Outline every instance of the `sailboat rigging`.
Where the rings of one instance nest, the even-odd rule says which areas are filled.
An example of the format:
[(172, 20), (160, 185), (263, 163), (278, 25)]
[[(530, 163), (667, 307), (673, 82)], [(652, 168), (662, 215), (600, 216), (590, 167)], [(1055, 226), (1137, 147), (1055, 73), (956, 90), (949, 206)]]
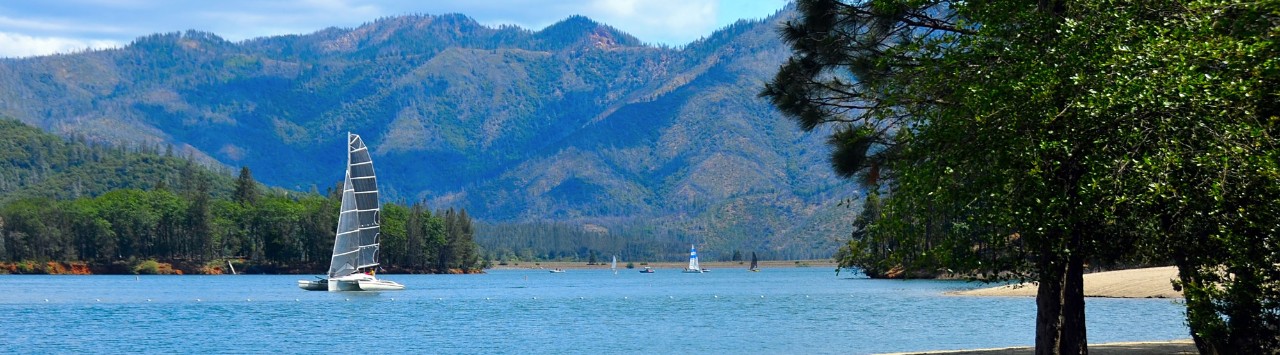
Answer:
[(404, 286), (393, 281), (376, 279), (376, 268), (379, 264), (377, 257), (380, 244), (379, 197), (374, 170), (369, 151), (359, 135), (348, 133), (347, 163), (342, 194), (340, 211), (331, 261), (327, 276), (318, 280), (298, 280), (298, 287), (308, 290), (359, 291), (403, 290)]

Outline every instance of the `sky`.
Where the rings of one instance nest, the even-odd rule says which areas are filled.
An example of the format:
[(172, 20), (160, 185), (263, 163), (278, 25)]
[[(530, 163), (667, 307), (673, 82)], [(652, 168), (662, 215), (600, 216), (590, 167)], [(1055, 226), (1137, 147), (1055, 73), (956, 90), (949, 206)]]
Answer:
[(770, 16), (785, 6), (789, 0), (364, 0), (34, 0), (0, 1), (0, 57), (25, 57), (123, 46), (143, 35), (191, 30), (211, 32), (231, 41), (286, 34), (306, 34), (330, 27), (353, 28), (380, 18), (401, 15), (462, 13), (489, 27), (508, 23), (536, 31), (572, 15), (582, 15), (624, 31), (647, 43), (680, 46), (701, 38), (741, 19), (758, 19)]

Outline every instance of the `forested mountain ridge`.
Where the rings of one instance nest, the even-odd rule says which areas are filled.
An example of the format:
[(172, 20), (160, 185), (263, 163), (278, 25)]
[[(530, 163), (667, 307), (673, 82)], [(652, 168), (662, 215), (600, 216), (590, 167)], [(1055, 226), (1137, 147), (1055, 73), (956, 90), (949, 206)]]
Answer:
[(853, 187), (833, 178), (825, 162), (827, 151), (818, 135), (804, 135), (755, 94), (788, 53), (773, 31), (790, 13), (784, 12), (766, 20), (740, 22), (681, 48), (649, 46), (611, 27), (575, 16), (536, 32), (514, 27), (488, 28), (463, 15), (418, 15), (384, 18), (353, 29), (328, 28), (311, 34), (262, 38), (236, 43), (199, 31), (144, 36), (123, 49), (0, 61), (0, 113), (66, 136), (80, 135), (88, 140), (175, 146), (180, 154), (253, 169), (255, 177), (266, 184), (301, 190), (328, 186), (341, 178), (343, 132), (360, 133), (374, 150), (381, 186), (390, 199), (427, 200), (429, 205), (463, 208), (485, 223), (556, 221), (601, 226), (606, 230), (667, 235), (681, 243), (702, 243), (708, 257), (728, 250), (760, 250), (765, 257), (824, 257), (836, 249), (852, 214), (836, 203), (851, 196)]
[(155, 147), (129, 147), (92, 144), (77, 136), (67, 140), (13, 120), (0, 117), (0, 161), (0, 203), (26, 198), (72, 199), (97, 196), (116, 189), (150, 189), (170, 187), (180, 189), (203, 189), (215, 197), (230, 197), (233, 179), (229, 172), (200, 165), (187, 158), (175, 156), (171, 149)]

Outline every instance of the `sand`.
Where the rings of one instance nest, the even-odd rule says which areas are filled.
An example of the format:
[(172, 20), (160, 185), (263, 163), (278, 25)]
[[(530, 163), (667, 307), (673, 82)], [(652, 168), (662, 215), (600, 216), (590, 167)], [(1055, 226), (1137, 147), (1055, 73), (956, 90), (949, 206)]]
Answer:
[[(1089, 344), (1088, 349), (1089, 353), (1097, 355), (1124, 354), (1146, 355), (1167, 354), (1199, 354), (1193, 342), (1189, 339), (1180, 340), (1151, 342), (1131, 342), (1096, 344)], [(1034, 354), (1034, 347), (1012, 347), (1008, 348), (984, 349), (949, 351), (935, 351), (912, 353), (895, 353), (898, 354), (935, 354), (958, 355), (1013, 355)]]
[[(1182, 298), (1181, 292), (1173, 289), (1171, 281), (1177, 278), (1177, 267), (1160, 267), (1091, 273), (1083, 275), (1085, 297), (1140, 298)], [(1037, 289), (1034, 283), (1026, 283), (963, 291), (949, 292), (950, 295), (978, 296), (1027, 296), (1034, 297)]]

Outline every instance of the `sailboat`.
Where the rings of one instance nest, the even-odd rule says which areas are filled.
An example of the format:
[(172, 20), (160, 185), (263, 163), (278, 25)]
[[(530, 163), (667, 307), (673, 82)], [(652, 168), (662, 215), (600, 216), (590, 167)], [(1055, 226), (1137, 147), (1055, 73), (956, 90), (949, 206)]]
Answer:
[(682, 271), (685, 273), (702, 273), (705, 271), (700, 268), (696, 251), (696, 249), (692, 244), (691, 246), (690, 257), (688, 266)]
[(298, 286), (302, 289), (320, 291), (369, 291), (402, 290), (404, 286), (393, 281), (376, 279), (376, 268), (379, 264), (378, 259), (380, 225), (379, 220), (379, 196), (373, 167), (369, 151), (359, 135), (348, 133), (348, 161), (345, 174), (340, 211), (330, 266), (327, 277), (316, 280), (298, 280)]
[(612, 257), (611, 269), (615, 275), (618, 273), (617, 266), (617, 260), (616, 255)]
[(758, 261), (755, 252), (752, 252), (752, 256), (749, 271), (754, 272), (756, 272), (760, 271), (758, 265)]

